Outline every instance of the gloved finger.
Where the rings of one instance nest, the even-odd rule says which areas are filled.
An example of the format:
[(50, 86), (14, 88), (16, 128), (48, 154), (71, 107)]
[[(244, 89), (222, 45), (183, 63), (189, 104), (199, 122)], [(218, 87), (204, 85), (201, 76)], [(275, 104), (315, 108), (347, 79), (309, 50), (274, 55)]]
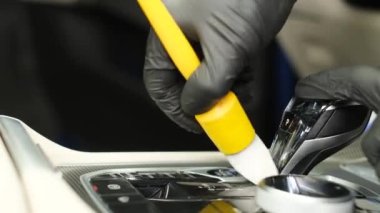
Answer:
[(199, 133), (203, 131), (195, 120), (193, 116), (186, 115), (182, 110), (180, 104), (180, 97), (184, 83), (184, 80), (172, 62), (155, 34), (151, 32), (148, 39), (146, 57), (144, 67), (144, 82), (149, 94), (163, 112), (172, 120), (180, 126), (185, 129), (192, 132)]
[(372, 67), (362, 66), (358, 66), (356, 67), (342, 68), (340, 69), (318, 73), (310, 76), (298, 82), (296, 86), (295, 93), (297, 97), (319, 99), (331, 99), (354, 100), (367, 106), (376, 111), (378, 111), (380, 107), (380, 70)]
[(371, 128), (367, 134), (363, 139), (362, 146), (363, 151), (367, 157), (369, 161), (374, 167), (377, 173), (378, 177), (380, 177), (380, 120), (378, 117), (373, 124), (372, 128)]
[[(181, 98), (182, 109), (187, 113), (193, 115), (199, 114), (205, 112), (230, 90), (237, 77), (241, 72), (247, 61), (247, 58), (250, 52), (251, 39), (245, 38), (247, 34), (253, 35), (251, 27), (246, 20), (241, 20), (237, 21), (230, 17), (229, 18), (213, 16), (207, 29), (202, 30), (200, 37), (204, 58), (197, 70), (193, 73), (185, 84)], [(242, 23), (238, 26), (232, 27), (233, 23)], [(239, 18), (237, 15), (233, 17)]]

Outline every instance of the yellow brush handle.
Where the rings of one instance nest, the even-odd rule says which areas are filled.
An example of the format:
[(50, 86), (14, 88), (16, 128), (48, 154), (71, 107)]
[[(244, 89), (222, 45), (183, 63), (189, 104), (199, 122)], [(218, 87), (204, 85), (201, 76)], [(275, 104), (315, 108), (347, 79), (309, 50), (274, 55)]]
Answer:
[[(213, 141), (220, 151), (228, 155), (237, 153), (245, 149), (253, 140), (255, 136), (254, 130), (245, 112), (236, 96), (233, 92), (228, 92), (228, 94), (219, 101), (212, 109), (205, 113), (196, 116), (197, 120), (211, 140)], [(137, 0), (155, 32), (178, 69), (187, 80), (200, 64), (199, 59), (185, 36), (161, 0)]]

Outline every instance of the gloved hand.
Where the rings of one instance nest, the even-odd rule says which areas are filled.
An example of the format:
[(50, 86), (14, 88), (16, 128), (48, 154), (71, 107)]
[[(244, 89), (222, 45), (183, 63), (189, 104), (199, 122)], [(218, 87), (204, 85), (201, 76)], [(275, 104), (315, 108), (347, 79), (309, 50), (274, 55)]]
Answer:
[[(380, 108), (380, 69), (364, 66), (344, 68), (336, 70), (318, 73), (310, 76), (300, 81), (296, 87), (296, 96), (301, 98), (324, 99), (332, 99), (351, 100), (359, 102), (369, 107), (373, 110), (378, 113)], [(380, 177), (380, 119), (377, 118), (369, 132), (363, 139), (362, 148), (370, 163), (374, 166), (378, 176)]]
[(148, 92), (163, 112), (179, 125), (189, 131), (200, 132), (201, 128), (194, 119), (194, 115), (207, 111), (213, 104), (228, 92), (239, 77), (250, 58), (273, 39), (284, 23), (292, 7), (296, 0), (165, 0), (166, 6), (188, 38), (192, 41), (199, 42), (204, 57), (200, 66), (186, 82), (176, 69), (154, 33), (149, 35), (144, 71), (144, 81)]

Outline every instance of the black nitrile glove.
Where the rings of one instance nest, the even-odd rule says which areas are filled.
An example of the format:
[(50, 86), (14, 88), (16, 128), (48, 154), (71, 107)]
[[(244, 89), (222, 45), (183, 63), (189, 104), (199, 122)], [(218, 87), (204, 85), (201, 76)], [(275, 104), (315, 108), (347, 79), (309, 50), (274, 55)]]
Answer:
[[(301, 98), (324, 99), (332, 99), (351, 100), (359, 102), (369, 107), (378, 113), (380, 108), (380, 69), (363, 66), (357, 67), (343, 68), (336, 70), (318, 73), (310, 76), (300, 81), (296, 87), (296, 96)], [(380, 120), (378, 117), (369, 132), (363, 139), (362, 148), (370, 163), (374, 166), (378, 176), (380, 177)]]
[(283, 25), (292, 7), (296, 0), (165, 0), (166, 6), (189, 39), (200, 43), (204, 58), (200, 66), (186, 82), (176, 69), (154, 32), (149, 35), (144, 71), (144, 79), (147, 90), (159, 107), (176, 123), (189, 131), (200, 132), (201, 128), (194, 119), (194, 115), (207, 111), (215, 102), (227, 93), (242, 74), (243, 68), (247, 65), (249, 60), (275, 36)]

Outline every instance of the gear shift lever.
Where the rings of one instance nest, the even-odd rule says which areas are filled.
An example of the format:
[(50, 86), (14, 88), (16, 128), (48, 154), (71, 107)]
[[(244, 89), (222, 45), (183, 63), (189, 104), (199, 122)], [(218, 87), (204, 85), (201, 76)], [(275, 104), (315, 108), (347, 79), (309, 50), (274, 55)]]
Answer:
[(317, 164), (329, 156), (335, 153), (351, 143), (355, 138), (362, 134), (368, 122), (371, 113), (368, 108), (355, 102), (336, 100), (318, 100), (294, 98), (290, 102), (285, 110), (278, 130), (275, 136), (274, 141), (270, 149), (273, 158), (281, 174), (306, 174)]

